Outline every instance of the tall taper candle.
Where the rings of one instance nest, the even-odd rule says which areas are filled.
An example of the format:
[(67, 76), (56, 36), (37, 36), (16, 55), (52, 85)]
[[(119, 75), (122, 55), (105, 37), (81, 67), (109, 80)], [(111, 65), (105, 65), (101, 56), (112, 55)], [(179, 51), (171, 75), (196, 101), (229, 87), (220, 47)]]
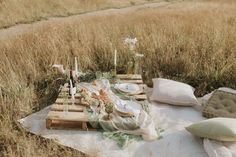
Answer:
[(115, 48), (114, 60), (114, 64), (116, 67), (117, 63), (117, 50)]
[(74, 93), (75, 95), (74, 91), (74, 88), (72, 84), (72, 80), (70, 78), (70, 92), (72, 101), (72, 105), (74, 105), (74, 100), (75, 98)]
[(73, 89), (72, 80), (70, 78), (70, 94), (73, 95)]
[(75, 57), (75, 76), (77, 77), (78, 70), (78, 66), (77, 57)]

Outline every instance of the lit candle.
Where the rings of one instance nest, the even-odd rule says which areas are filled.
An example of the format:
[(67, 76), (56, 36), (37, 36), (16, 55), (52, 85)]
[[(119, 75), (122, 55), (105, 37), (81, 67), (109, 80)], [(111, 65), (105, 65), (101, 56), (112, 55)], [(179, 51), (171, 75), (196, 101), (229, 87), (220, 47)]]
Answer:
[(117, 50), (115, 49), (114, 62), (115, 67), (117, 64)]

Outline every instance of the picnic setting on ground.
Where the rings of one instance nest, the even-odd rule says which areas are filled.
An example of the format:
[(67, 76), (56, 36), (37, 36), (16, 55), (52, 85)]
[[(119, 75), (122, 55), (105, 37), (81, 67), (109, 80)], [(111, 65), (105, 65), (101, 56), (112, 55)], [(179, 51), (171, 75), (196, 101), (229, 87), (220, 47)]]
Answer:
[(55, 141), (60, 144), (80, 151), (92, 156), (105, 157), (214, 157), (236, 157), (236, 90), (231, 88), (223, 87), (217, 89), (201, 97), (196, 97), (194, 93), (195, 89), (191, 85), (166, 78), (153, 78), (153, 88), (147, 86), (144, 82), (141, 66), (143, 54), (136, 52), (135, 46), (138, 39), (134, 38), (126, 38), (123, 43), (129, 47), (129, 62), (127, 62), (127, 73), (119, 74), (117, 68), (117, 57), (118, 51), (114, 48), (114, 64), (107, 73), (99, 71), (95, 72), (81, 71), (79, 64), (79, 57), (72, 57), (74, 64), (70, 68), (66, 69), (60, 63), (56, 63), (51, 67), (67, 77), (67, 81), (61, 85), (56, 101), (49, 106), (18, 121), (23, 128), (29, 132)]

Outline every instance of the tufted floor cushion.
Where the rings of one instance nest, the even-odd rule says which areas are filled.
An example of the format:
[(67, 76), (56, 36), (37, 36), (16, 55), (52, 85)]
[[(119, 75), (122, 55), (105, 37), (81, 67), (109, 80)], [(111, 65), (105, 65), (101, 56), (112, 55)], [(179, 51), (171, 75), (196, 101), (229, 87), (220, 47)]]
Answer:
[(223, 91), (219, 90), (216, 90), (212, 95), (206, 104), (206, 105), (203, 106), (203, 116), (209, 118), (217, 117), (221, 117), (236, 118), (236, 94)]

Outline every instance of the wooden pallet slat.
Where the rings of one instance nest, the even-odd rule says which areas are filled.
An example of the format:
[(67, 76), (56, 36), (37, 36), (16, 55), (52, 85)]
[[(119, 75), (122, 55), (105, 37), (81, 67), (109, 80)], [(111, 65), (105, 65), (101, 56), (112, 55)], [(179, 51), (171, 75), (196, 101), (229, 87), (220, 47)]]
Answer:
[(74, 105), (63, 105), (53, 104), (51, 107), (51, 111), (64, 111), (64, 109), (68, 108), (68, 111), (75, 112), (82, 112), (86, 109), (85, 108), (84, 106)]
[(147, 98), (146, 94), (141, 94), (143, 95), (134, 95), (134, 98), (139, 101), (143, 100), (147, 100)]
[[(72, 99), (57, 98), (57, 101), (56, 99), (55, 104), (63, 104), (68, 103), (66, 104), (72, 105), (73, 103), (72, 104)], [(79, 100), (81, 99), (75, 99), (74, 101), (74, 105), (77, 105), (88, 106), (89, 104), (85, 102), (84, 103)]]
[[(55, 102), (57, 104), (62, 104), (67, 103), (68, 104), (72, 104), (72, 100), (71, 99), (57, 98)], [(74, 104), (80, 104), (80, 100), (79, 99), (75, 99), (74, 102)]]
[(56, 120), (46, 119), (46, 128), (49, 129), (58, 129), (69, 130), (73, 129), (74, 130), (91, 131), (95, 131), (98, 130), (94, 128), (88, 123), (90, 122), (82, 122), (68, 121)]
[[(58, 98), (64, 98), (64, 95), (65, 93), (67, 98), (71, 98), (71, 96), (67, 93), (69, 92), (63, 93), (65, 92), (60, 92), (58, 96)], [(77, 94), (76, 92), (75, 97), (77, 99), (81, 98), (81, 96), (78, 92)]]
[[(72, 100), (70, 96), (68, 95), (69, 89), (68, 84), (65, 84), (60, 90), (60, 92), (56, 101), (55, 104), (52, 105), (51, 110), (48, 114), (46, 120), (46, 127), (49, 129), (74, 129), (86, 131), (90, 130), (92, 131), (96, 130), (90, 125), (88, 116), (84, 111), (88, 105), (89, 104), (85, 104), (81, 103), (81, 96), (77, 93), (75, 96), (74, 105), (72, 105)], [(141, 75), (120, 75), (120, 74), (116, 76), (119, 79), (124, 83), (134, 83), (139, 85), (141, 89), (142, 90), (146, 88), (146, 84), (143, 84), (142, 77)], [(137, 101), (140, 101), (147, 100), (147, 96), (142, 92), (140, 94), (140, 92), (130, 96), (134, 97)], [(62, 92), (68, 92), (66, 93), (67, 99), (63, 98), (64, 94), (66, 94)], [(64, 111), (65, 109), (69, 111), (65, 112)]]
[(141, 80), (123, 80), (120, 82), (125, 83), (132, 83), (139, 84), (143, 84), (143, 81)]
[(49, 119), (57, 120), (72, 121), (76, 121), (80, 122), (84, 121), (88, 121), (88, 116), (83, 112), (63, 112), (51, 111), (50, 113), (49, 111), (48, 118)]
[(119, 74), (118, 73), (117, 78), (123, 80), (121, 79), (128, 80), (142, 80), (142, 76), (140, 75), (133, 75), (123, 74)]

